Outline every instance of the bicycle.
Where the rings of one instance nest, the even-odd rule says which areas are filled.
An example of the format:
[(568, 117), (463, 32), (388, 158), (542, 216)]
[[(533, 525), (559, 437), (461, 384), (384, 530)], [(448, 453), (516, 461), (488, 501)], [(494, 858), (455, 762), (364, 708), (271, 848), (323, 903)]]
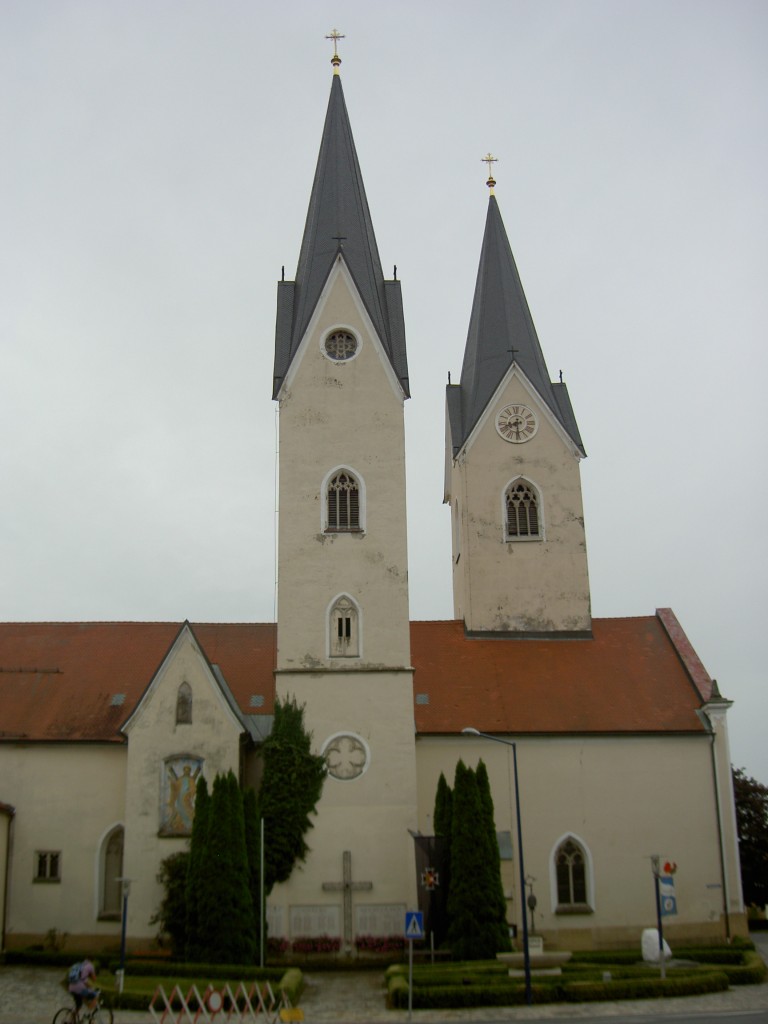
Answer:
[(112, 1008), (101, 1005), (101, 992), (97, 989), (96, 1004), (94, 1008), (90, 1010), (82, 1001), (78, 1007), (76, 999), (75, 1005), (60, 1008), (54, 1015), (52, 1024), (113, 1024), (113, 1013)]

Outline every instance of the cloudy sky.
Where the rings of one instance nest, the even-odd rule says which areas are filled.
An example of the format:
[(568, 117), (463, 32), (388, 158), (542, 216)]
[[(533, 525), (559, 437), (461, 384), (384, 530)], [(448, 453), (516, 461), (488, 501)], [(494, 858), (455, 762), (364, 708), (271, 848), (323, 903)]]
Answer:
[(270, 620), (274, 617), (275, 409), (270, 398), (277, 278), (294, 274), (330, 83), (330, 29), (341, 30), (344, 87), (385, 271), (396, 265), (403, 285), (413, 400), (407, 403), (411, 609), (413, 618), (451, 618), (449, 514), (442, 501), (445, 382), (460, 371), (487, 203), (485, 152), (498, 156), (496, 193), (552, 377), (563, 370), (589, 456), (582, 467), (594, 615), (645, 615), (670, 605), (729, 699), (733, 762), (768, 784), (768, 703), (763, 643), (768, 563), (765, 376), (768, 315), (768, 6), (761, 0), (492, 0), (480, 5), (443, 0), (270, 4), (256, 0), (1, 0), (0, 5), (0, 431), (0, 619)]

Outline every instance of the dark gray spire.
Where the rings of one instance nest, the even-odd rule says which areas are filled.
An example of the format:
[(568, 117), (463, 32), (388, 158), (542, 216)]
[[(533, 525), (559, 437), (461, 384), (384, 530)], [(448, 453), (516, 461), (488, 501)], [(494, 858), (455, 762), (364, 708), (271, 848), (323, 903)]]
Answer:
[(296, 275), (295, 282), (279, 281), (273, 397), (277, 394), (306, 329), (336, 259), (340, 257), (345, 261), (376, 331), (405, 392), (409, 394), (405, 336), (400, 285), (397, 280), (385, 282), (339, 75), (334, 75)]
[(448, 386), (447, 395), (454, 454), (463, 445), (514, 361), (523, 372), (579, 449), (584, 451), (565, 384), (551, 382), (495, 196), (491, 194), (489, 204), (460, 384)]

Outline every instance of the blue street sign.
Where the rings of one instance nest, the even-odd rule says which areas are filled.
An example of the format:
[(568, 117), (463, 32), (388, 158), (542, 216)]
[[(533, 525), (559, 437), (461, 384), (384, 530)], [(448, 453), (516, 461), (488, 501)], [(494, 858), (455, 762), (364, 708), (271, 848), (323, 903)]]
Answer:
[(419, 911), (406, 911), (405, 918), (405, 938), (408, 940), (420, 940), (424, 938), (423, 914)]

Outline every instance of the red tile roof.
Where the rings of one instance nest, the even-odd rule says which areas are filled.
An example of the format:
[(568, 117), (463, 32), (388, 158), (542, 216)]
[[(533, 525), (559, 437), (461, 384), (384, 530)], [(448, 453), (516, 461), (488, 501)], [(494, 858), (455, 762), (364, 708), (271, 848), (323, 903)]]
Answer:
[[(146, 690), (182, 626), (178, 623), (0, 623), (0, 740), (92, 741), (123, 742), (119, 729)], [(210, 662), (219, 665), (236, 700), (245, 713), (253, 713), (249, 697), (260, 694), (265, 700), (260, 713), (271, 713), (273, 706), (273, 669), (274, 624), (201, 624), (192, 627)]]
[(416, 721), (418, 733), (454, 733), (469, 725), (485, 732), (538, 733), (606, 733), (687, 731), (701, 732), (703, 728), (695, 711), (703, 703), (670, 637), (658, 617), (593, 620), (593, 639), (467, 639), (460, 621), (413, 622), (411, 631), (412, 659), (415, 667)]
[[(593, 620), (593, 640), (468, 639), (459, 621), (413, 622), (411, 628), (416, 724), (419, 733), (454, 733), (469, 725), (488, 732), (551, 733), (701, 732), (703, 728), (695, 712), (711, 692), (711, 681), (671, 612), (664, 610), (653, 617)], [(180, 623), (0, 623), (0, 740), (124, 742), (120, 728), (136, 706), (178, 634)], [(192, 628), (210, 663), (218, 665), (244, 715), (273, 713), (275, 624), (192, 624)]]

